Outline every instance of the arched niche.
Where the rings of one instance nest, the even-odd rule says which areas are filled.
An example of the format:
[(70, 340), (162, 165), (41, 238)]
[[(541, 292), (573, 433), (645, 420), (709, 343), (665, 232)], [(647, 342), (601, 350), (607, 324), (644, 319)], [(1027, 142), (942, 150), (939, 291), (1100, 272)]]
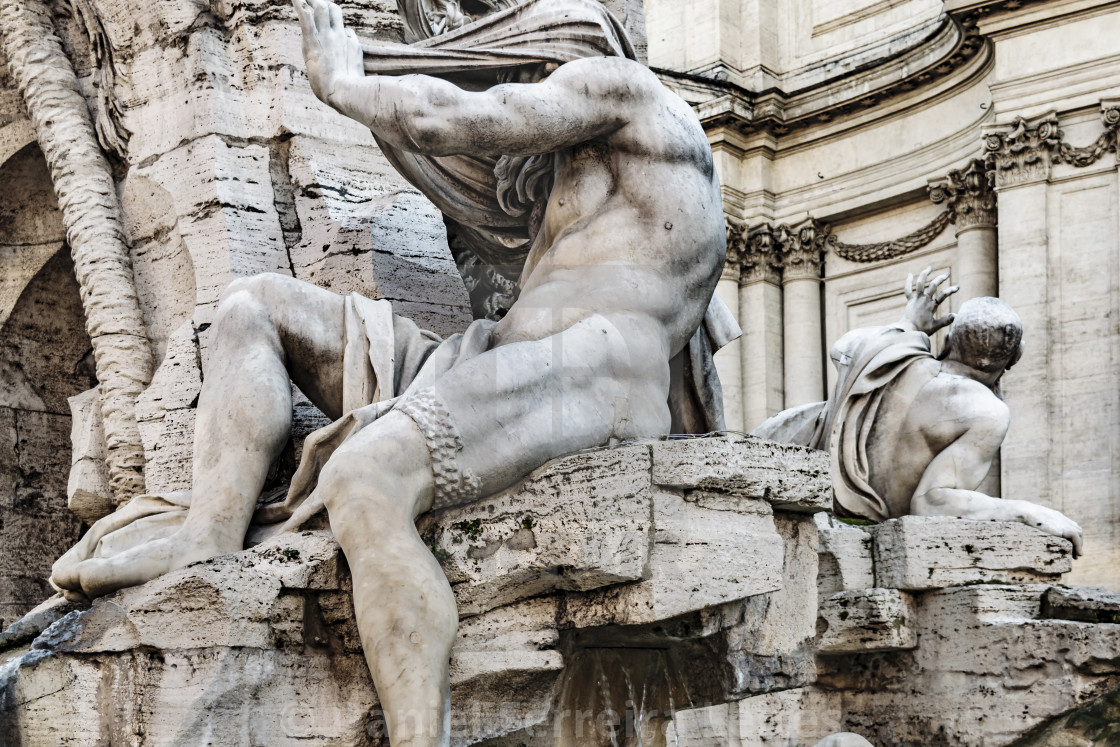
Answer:
[(0, 183), (5, 185), (6, 202), (0, 206), (0, 624), (7, 625), (53, 593), (47, 582), (52, 562), (80, 537), (81, 524), (67, 507), (66, 489), (71, 459), (71, 419), (67, 399), (97, 384), (78, 286), (45, 161), (37, 146), (27, 145), (0, 166)]

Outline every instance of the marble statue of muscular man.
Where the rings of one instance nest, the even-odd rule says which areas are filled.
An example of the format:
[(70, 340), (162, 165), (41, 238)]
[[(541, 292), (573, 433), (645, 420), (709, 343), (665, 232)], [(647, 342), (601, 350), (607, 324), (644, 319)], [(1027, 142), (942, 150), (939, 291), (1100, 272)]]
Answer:
[[(366, 76), (360, 44), (344, 26), (339, 7), (325, 0), (296, 0), (311, 88), (322, 101), (369, 127), (380, 141), (404, 151), (430, 155), (525, 156), (555, 152), (554, 185), (521, 277), (521, 295), (499, 322), (477, 323), (462, 337), (454, 365), (405, 392), (394, 407), (345, 439), (317, 476), (332, 528), (352, 570), (357, 624), (394, 747), (447, 744), (449, 724), (448, 661), (457, 626), (455, 598), (437, 561), (415, 531), (414, 519), (424, 511), (471, 500), (507, 487), (552, 457), (621, 439), (655, 437), (670, 430), (670, 359), (685, 348), (704, 318), (724, 261), (725, 233), (720, 191), (706, 134), (688, 104), (666, 90), (648, 68), (624, 58), (587, 58), (558, 65), (542, 80), (469, 91), (433, 76)], [(234, 281), (222, 301), (198, 409), (190, 514), (176, 534), (109, 557), (93, 557), (62, 573), (56, 565), (55, 584), (94, 596), (144, 581), (183, 565), (241, 549), (268, 469), (290, 434), (290, 378), (323, 411), (335, 419), (344, 414), (341, 374), (346, 299), (304, 282), (273, 275)]]
[[(1016, 313), (998, 298), (977, 298), (966, 301), (956, 314), (938, 318), (935, 307), (958, 289), (937, 290), (949, 277), (945, 274), (927, 282), (929, 267), (916, 280), (909, 275), (905, 289), (907, 304), (902, 319), (893, 326), (855, 329), (841, 338), (830, 353), (840, 375), (831, 400), (785, 411), (757, 427), (752, 434), (830, 451), (836, 511), (840, 514), (879, 521), (909, 514), (1021, 522), (1072, 541), (1075, 558), (1082, 550), (1082, 529), (1060, 512), (1023, 500), (1002, 499), (980, 492), (1010, 425), (1010, 414), (999, 389), (1000, 377), (1021, 357), (1023, 324)], [(944, 347), (936, 357), (931, 352), (930, 335), (951, 323)]]

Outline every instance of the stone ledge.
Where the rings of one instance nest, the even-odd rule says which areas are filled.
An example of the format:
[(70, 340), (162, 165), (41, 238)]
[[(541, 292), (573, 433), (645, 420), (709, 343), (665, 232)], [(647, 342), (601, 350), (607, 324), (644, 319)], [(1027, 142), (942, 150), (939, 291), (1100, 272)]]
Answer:
[(652, 444), (653, 463), (652, 482), (662, 487), (714, 491), (740, 498), (767, 500), (778, 510), (812, 512), (832, 510), (832, 498), (829, 459), (826, 453), (798, 446), (782, 444), (753, 437), (727, 436), (718, 438), (692, 438), (657, 441)]
[(874, 529), (874, 570), (876, 587), (909, 590), (927, 590), (980, 583), (1021, 584), (1055, 582), (1072, 568), (1072, 546), (1069, 541), (1049, 535), (1020, 523), (975, 521), (946, 517), (908, 516), (884, 522)]

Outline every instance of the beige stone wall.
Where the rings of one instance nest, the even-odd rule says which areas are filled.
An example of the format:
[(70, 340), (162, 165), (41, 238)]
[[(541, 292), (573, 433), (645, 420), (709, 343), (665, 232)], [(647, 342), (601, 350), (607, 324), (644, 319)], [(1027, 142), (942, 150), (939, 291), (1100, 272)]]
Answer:
[[(952, 272), (962, 287), (951, 308), (971, 296), (998, 294), (1020, 311), (1026, 326), (1026, 356), (1003, 380), (1013, 423), (1002, 453), (1001, 475), (986, 487), (1063, 510), (1087, 529), (1087, 556), (1075, 564), (1073, 581), (1120, 587), (1120, 463), (1115, 445), (1120, 437), (1120, 377), (1116, 369), (1120, 288), (1115, 121), (1103, 122), (1101, 113), (1120, 92), (1120, 73), (1114, 41), (1120, 14), (1104, 3), (1032, 2), (867, 3), (790, 0), (651, 0), (647, 5), (651, 65), (666, 69), (662, 78), (693, 103), (710, 136), (722, 180), (733, 248), (721, 293), (728, 298), (739, 283), (738, 310), (745, 335), (738, 348), (717, 355), (727, 396), (728, 427), (748, 430), (780, 409), (825, 397), (835, 377), (826, 349), (850, 328), (896, 320), (903, 305), (901, 279), (928, 266)], [(983, 196), (946, 190), (950, 198), (932, 202), (929, 186), (978, 160), (979, 172), (998, 172), (995, 208), (984, 213)], [(1050, 111), (1061, 134), (1039, 143), (1035, 125), (993, 151), (985, 146), (987, 133), (1010, 133), (1019, 116), (1034, 124)], [(1014, 150), (1025, 163), (991, 165)]]

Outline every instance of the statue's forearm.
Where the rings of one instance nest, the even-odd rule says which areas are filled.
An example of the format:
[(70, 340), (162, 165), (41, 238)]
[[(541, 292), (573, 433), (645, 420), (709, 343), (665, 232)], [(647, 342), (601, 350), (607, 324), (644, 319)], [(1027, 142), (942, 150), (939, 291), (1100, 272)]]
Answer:
[(327, 103), (341, 113), (369, 127), (376, 136), (387, 143), (403, 150), (434, 155), (445, 155), (452, 152), (449, 135), (456, 106), (452, 100), (455, 96), (454, 86), (422, 76), (410, 76), (403, 78), (392, 76), (369, 76), (361, 78), (344, 78), (333, 86)]
[(910, 511), (913, 515), (932, 516), (950, 516), (980, 520), (1011, 521), (1028, 522), (1028, 512), (1026, 508), (1031, 505), (1023, 501), (1007, 500), (987, 495), (976, 491), (952, 488), (935, 488), (913, 498)]

